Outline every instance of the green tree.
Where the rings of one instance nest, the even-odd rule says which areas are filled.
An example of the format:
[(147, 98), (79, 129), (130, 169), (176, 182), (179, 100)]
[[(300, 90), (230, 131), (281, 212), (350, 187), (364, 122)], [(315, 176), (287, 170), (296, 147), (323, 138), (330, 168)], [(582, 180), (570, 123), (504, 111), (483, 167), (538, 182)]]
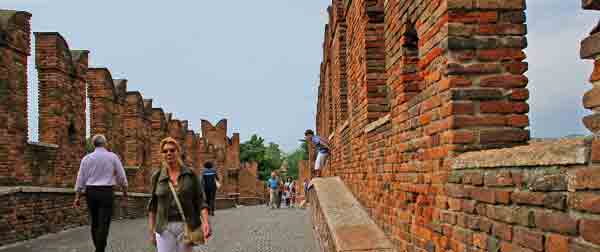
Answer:
[(253, 161), (260, 162), (265, 159), (265, 155), (266, 149), (264, 145), (264, 139), (254, 134), (249, 140), (240, 144), (240, 160), (243, 162), (248, 162)]
[(87, 138), (86, 141), (85, 148), (86, 154), (88, 154), (94, 151), (95, 148), (91, 140), (91, 138)]
[(247, 141), (243, 142), (240, 146), (240, 160), (243, 162), (251, 162), (253, 161), (258, 163), (258, 171), (260, 180), (265, 180), (269, 177), (271, 172), (280, 168), (283, 160), (282, 156), (282, 152), (279, 147), (279, 145), (271, 142), (265, 147), (265, 140), (255, 134)]
[(293, 177), (294, 179), (298, 179), (299, 175), (299, 172), (298, 161), (303, 160), (307, 160), (308, 158), (308, 147), (305, 141), (300, 146), (291, 153), (285, 157), (288, 163), (288, 175)]

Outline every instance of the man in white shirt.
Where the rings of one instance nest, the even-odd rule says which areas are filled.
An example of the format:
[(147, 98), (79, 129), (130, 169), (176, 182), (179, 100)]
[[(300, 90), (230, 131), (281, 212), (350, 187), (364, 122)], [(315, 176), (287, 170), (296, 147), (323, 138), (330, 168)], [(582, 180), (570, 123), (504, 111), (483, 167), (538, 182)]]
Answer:
[(105, 148), (107, 142), (105, 137), (99, 134), (94, 136), (92, 140), (95, 150), (82, 159), (75, 186), (76, 194), (73, 206), (80, 209), (80, 199), (81, 195), (85, 190), (87, 206), (89, 211), (92, 237), (96, 252), (104, 252), (106, 247), (110, 224), (112, 216), (114, 197), (113, 187), (116, 183), (121, 186), (123, 193), (124, 200), (127, 200), (127, 190), (128, 184), (125, 172), (121, 162), (117, 155), (109, 151)]

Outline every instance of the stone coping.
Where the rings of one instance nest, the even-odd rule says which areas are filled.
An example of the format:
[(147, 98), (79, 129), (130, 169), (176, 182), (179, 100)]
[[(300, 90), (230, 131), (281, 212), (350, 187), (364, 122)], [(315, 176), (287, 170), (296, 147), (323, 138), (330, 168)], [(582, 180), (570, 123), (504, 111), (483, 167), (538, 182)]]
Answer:
[(380, 228), (375, 223), (352, 194), (339, 177), (330, 177), (326, 178), (314, 178), (312, 182), (322, 213), (331, 233), (332, 238), (335, 245), (336, 251), (372, 251), (384, 249), (393, 249), (393, 245)]
[[(0, 196), (8, 195), (12, 194), (21, 193), (46, 193), (67, 194), (75, 194), (75, 190), (71, 188), (62, 188), (46, 187), (24, 186), (16, 186), (12, 187), (0, 187)], [(150, 197), (150, 194), (140, 193), (128, 192), (129, 197)], [(123, 192), (115, 192), (115, 195), (121, 196)]]
[(58, 148), (59, 146), (55, 144), (52, 144), (40, 142), (34, 142), (28, 141), (30, 142), (26, 142), (30, 145), (42, 147), (51, 148)]
[(367, 133), (368, 133), (375, 130), (385, 124), (389, 122), (391, 117), (390, 114), (388, 114), (384, 116), (375, 121), (372, 122), (365, 126), (364, 132)]
[(452, 169), (459, 169), (482, 168), (537, 166), (564, 165), (573, 165), (584, 164), (588, 162), (588, 158), (589, 148), (584, 138), (577, 138), (573, 139), (566, 139), (550, 140), (530, 142), (528, 145), (509, 148), (463, 153), (452, 160)]

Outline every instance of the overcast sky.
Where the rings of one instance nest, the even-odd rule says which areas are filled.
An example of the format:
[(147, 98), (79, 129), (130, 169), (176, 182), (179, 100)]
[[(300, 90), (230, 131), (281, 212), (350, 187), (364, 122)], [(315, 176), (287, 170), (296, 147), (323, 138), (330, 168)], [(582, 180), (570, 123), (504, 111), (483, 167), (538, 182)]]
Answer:
[[(154, 98), (154, 105), (174, 114), (177, 118), (189, 120), (192, 128), (198, 132), (201, 119), (207, 119), (215, 123), (222, 118), (228, 118), (230, 132), (239, 132), (243, 141), (255, 133), (281, 145), (286, 152), (296, 147), (305, 129), (314, 127), (319, 66), (322, 56), (323, 27), (328, 18), (324, 15), (329, 0), (190, 1), (142, 1), (105, 0), (101, 1), (2, 0), (1, 8), (29, 11), (32, 15), (32, 31), (55, 31), (63, 34), (71, 49), (90, 49), (90, 66), (110, 68), (113, 78), (127, 78), (129, 90), (139, 90), (145, 98)], [(527, 13), (529, 47), (526, 51), (530, 67), (527, 75), (530, 80), (531, 129), (533, 137), (554, 137), (572, 134), (588, 134), (580, 120), (587, 112), (581, 107), (581, 96), (591, 87), (587, 81), (592, 69), (592, 62), (579, 60), (579, 42), (591, 29), (596, 21), (592, 12), (580, 10), (580, 1), (548, 0), (529, 0)], [(30, 98), (30, 129), (33, 141), (37, 139), (37, 102)], [(30, 67), (30, 87), (37, 87), (34, 68)], [(29, 98), (36, 97), (36, 90), (32, 89)]]

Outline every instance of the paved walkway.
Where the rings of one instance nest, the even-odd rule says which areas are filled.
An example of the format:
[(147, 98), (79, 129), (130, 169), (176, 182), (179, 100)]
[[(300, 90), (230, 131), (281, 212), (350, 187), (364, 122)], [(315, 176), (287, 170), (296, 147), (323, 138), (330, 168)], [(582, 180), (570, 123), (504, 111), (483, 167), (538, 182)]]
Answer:
[[(308, 209), (280, 209), (270, 210), (263, 206), (242, 207), (235, 209), (221, 210), (216, 212), (216, 216), (212, 218), (214, 238), (209, 241), (208, 246), (199, 248), (195, 251), (229, 252), (317, 252), (317, 246), (311, 228)], [(0, 252), (31, 252), (35, 251), (56, 252), (84, 252), (93, 251), (93, 246), (90, 239), (89, 227), (81, 227), (54, 234), (49, 235), (8, 248), (0, 249)], [(147, 219), (135, 219), (137, 220), (117, 221), (112, 223), (108, 251), (117, 252), (126, 251), (130, 252), (155, 251), (149, 246), (147, 232)]]

